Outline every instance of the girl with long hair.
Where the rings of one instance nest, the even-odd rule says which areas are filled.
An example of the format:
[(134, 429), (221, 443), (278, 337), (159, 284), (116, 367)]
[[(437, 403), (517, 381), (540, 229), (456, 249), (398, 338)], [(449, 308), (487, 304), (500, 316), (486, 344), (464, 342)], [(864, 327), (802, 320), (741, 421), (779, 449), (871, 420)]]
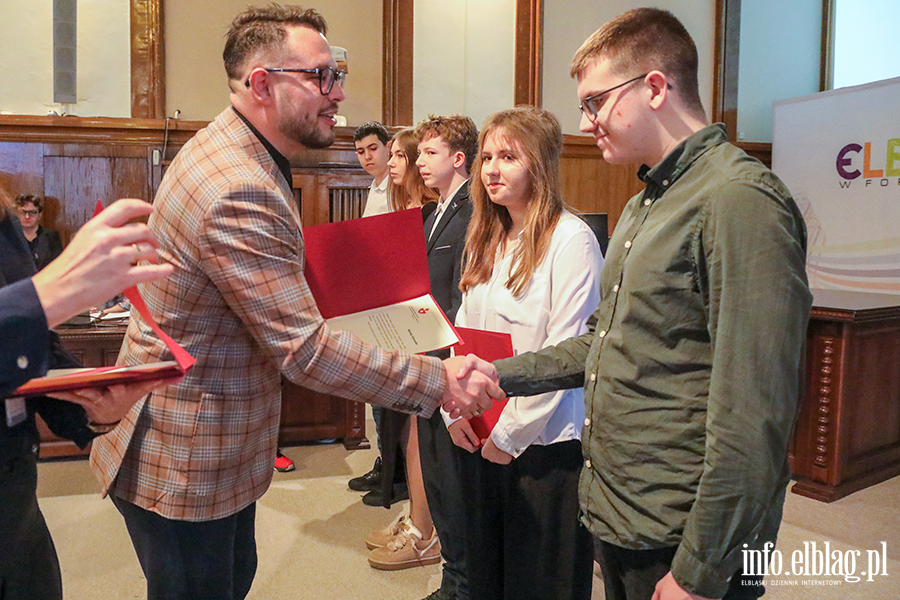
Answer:
[[(396, 570), (439, 563), (441, 559), (441, 547), (432, 520), (425, 492), (419, 452), (417, 419), (387, 409), (384, 418), (404, 420), (402, 444), (406, 461), (406, 477), (410, 501), (408, 507), (384, 529), (371, 533), (366, 539), (367, 546), (371, 551), (367, 560), (373, 568), (385, 570)], [(426, 186), (415, 164), (418, 154), (418, 137), (411, 127), (398, 132), (389, 144), (389, 206), (391, 211), (422, 207), (424, 220), (436, 207), (437, 193)], [(396, 453), (392, 448), (384, 447), (382, 473), (394, 473)], [(422, 552), (409, 552), (415, 541), (411, 534), (420, 540), (431, 540)]]
[[(482, 127), (470, 190), (474, 210), (466, 238), (466, 261), (460, 285), (464, 298), (455, 322), (459, 326), (509, 333), (516, 353), (541, 349), (587, 331), (586, 322), (599, 303), (599, 276), (603, 260), (597, 239), (585, 223), (565, 209), (560, 193), (559, 160), (562, 143), (561, 127), (554, 115), (535, 107), (519, 107), (490, 115)], [(463, 490), (467, 501), (467, 559), (471, 599), (589, 599), (591, 594), (592, 539), (580, 522), (577, 486), (582, 460), (580, 433), (584, 417), (583, 389), (571, 389), (524, 398), (510, 398), (488, 438), (480, 439), (465, 418), (448, 424), (454, 443), (470, 452), (461, 458)]]
[[(415, 164), (418, 157), (418, 137), (414, 132), (414, 128), (407, 128), (400, 131), (394, 136), (389, 145), (390, 157), (388, 164), (391, 181), (390, 186), (390, 206), (392, 211), (402, 210), (420, 206), (424, 207), (437, 201), (438, 195), (434, 190), (426, 186)], [(423, 210), (426, 217), (429, 211)]]

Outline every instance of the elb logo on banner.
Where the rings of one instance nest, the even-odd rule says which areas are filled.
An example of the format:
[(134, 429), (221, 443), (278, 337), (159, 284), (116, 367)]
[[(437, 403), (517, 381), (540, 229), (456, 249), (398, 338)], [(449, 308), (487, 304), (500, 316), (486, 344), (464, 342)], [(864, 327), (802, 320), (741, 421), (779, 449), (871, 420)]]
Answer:
[(874, 83), (835, 90), (774, 103), (773, 169), (787, 185), (804, 214), (809, 234), (807, 267), (811, 288), (842, 289), (877, 293), (900, 294), (900, 119), (900, 77)]

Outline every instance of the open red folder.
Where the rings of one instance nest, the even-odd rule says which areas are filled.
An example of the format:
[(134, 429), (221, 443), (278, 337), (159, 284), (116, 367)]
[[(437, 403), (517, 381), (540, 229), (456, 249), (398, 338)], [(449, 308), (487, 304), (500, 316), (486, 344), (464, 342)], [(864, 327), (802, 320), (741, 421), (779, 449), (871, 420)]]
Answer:
[[(11, 395), (15, 397), (44, 394), (61, 391), (67, 391), (152, 380), (168, 380), (186, 374), (196, 361), (191, 355), (161, 329), (152, 317), (137, 287), (133, 286), (124, 291), (134, 310), (138, 311), (145, 321), (164, 342), (176, 360), (129, 366), (117, 366), (94, 368), (50, 370), (46, 376), (33, 379), (16, 389)], [(97, 216), (103, 209), (102, 203), (98, 200), (93, 216)]]
[(415, 353), (445, 348), (459, 342), (452, 326), (430, 293), (430, 283), (421, 209), (417, 208), (374, 216), (308, 227), (303, 230), (306, 260), (306, 278), (321, 314), (332, 327), (353, 333), (365, 341), (389, 350), (403, 350)]
[[(514, 356), (514, 352), (510, 334), (461, 327), (457, 327), (456, 330), (461, 342), (455, 346), (454, 350), (457, 355), (473, 354), (489, 362)], [(488, 438), (493, 428), (497, 423), (502, 412), (508, 401), (509, 400), (495, 401), (491, 409), (485, 412), (481, 416), (468, 419), (477, 436), (483, 440)]]

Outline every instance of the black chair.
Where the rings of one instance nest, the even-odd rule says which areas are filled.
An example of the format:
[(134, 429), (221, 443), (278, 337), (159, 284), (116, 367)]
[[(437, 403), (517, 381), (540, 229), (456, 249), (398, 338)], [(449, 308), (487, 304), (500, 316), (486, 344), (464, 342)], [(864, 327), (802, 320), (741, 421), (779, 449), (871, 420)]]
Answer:
[(608, 218), (607, 213), (583, 213), (577, 215), (585, 222), (594, 233), (599, 243), (601, 251), (604, 257), (606, 253), (609, 239)]

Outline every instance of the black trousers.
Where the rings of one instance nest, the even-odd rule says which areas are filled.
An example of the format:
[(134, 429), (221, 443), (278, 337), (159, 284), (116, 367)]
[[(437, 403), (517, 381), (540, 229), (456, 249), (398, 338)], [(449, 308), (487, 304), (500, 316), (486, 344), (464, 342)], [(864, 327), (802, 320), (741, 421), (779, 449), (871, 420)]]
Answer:
[[(595, 559), (599, 565), (603, 576), (606, 600), (651, 600), (657, 584), (670, 570), (677, 548), (673, 547), (645, 550), (630, 550), (594, 538), (595, 548)], [(764, 594), (764, 587), (758, 584), (759, 577), (749, 577), (738, 573), (732, 578), (728, 591), (722, 600), (754, 600)]]
[(508, 465), (498, 465), (485, 460), (478, 453), (462, 455), (460, 460), (463, 491), (465, 495), (467, 514), (467, 556), (470, 596), (472, 600), (589, 600), (591, 595), (592, 563), (592, 537), (579, 521), (578, 480), (582, 464), (581, 443), (576, 439), (544, 446), (532, 445)]
[(426, 496), (434, 526), (440, 538), (444, 562), (441, 590), (448, 594), (455, 594), (458, 600), (469, 600), (465, 551), (466, 541), (466, 516), (459, 469), (459, 457), (464, 451), (454, 445), (439, 410), (435, 412), (430, 419), (418, 418), (418, 435), (420, 459)]
[(124, 518), (142, 569), (147, 580), (148, 600), (243, 600), (249, 591), (257, 568), (257, 555), (255, 537), (255, 502), (235, 515), (212, 521), (191, 522), (168, 519), (111, 495), (114, 504)]
[(5, 456), (0, 460), (0, 600), (58, 600), (62, 598), (61, 576), (56, 551), (37, 501), (36, 493), (37, 475), (36, 454), (30, 451), (15, 457)]

